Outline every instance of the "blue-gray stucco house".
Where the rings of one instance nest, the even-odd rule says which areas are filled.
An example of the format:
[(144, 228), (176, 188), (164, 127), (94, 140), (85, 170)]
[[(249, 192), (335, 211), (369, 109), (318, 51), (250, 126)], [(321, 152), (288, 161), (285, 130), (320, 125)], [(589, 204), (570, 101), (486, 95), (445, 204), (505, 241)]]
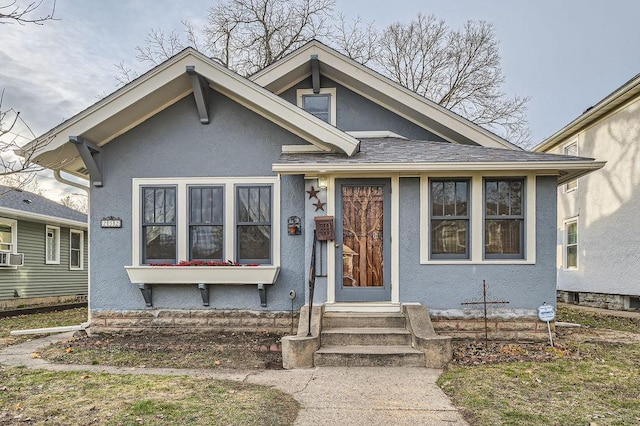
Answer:
[[(308, 300), (311, 253), (316, 252), (314, 303), (326, 311), (399, 312), (403, 305), (424, 304), (445, 329), (461, 331), (450, 322), (469, 318), (469, 309), (460, 303), (476, 298), (485, 280), (494, 296), (510, 301), (494, 311), (507, 320), (535, 316), (537, 306), (555, 301), (556, 270), (556, 186), (603, 166), (592, 159), (528, 152), (374, 72), (314, 40), (248, 79), (234, 73), (189, 47), (39, 138), (50, 142), (36, 153), (36, 163), (91, 180), (90, 309), (93, 327), (208, 327), (215, 323), (258, 326), (265, 317), (273, 326), (288, 327), (287, 310), (299, 310)], [(106, 218), (115, 218), (119, 227), (103, 226)], [(316, 222), (321, 239), (314, 245)]]

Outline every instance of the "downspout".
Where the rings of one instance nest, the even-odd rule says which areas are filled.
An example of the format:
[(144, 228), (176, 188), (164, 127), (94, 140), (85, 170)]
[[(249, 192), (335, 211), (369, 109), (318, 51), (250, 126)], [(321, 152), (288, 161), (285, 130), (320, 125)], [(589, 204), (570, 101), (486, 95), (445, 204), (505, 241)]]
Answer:
[[(68, 185), (86, 191), (87, 195), (87, 209), (90, 214), (91, 199), (90, 194), (90, 186), (86, 186), (69, 180), (62, 177), (59, 169), (53, 171), (54, 173), (54, 178), (59, 182), (63, 184)], [(88, 288), (87, 289), (87, 308), (88, 313), (86, 326), (90, 325), (91, 321), (91, 311), (90, 304), (91, 296), (90, 298), (91, 286), (89, 285), (90, 277), (90, 261), (91, 257), (90, 250), (90, 245), (87, 239), (87, 247), (88, 259), (89, 259), (87, 267)], [(90, 233), (90, 221), (88, 221), (87, 226), (87, 235), (91, 234)]]

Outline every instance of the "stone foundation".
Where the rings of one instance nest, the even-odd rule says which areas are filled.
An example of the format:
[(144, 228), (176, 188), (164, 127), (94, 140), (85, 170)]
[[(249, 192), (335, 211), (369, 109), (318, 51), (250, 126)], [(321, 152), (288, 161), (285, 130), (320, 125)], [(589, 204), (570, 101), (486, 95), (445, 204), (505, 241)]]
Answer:
[(577, 292), (563, 291), (559, 290), (557, 293), (557, 300), (560, 302), (604, 309), (615, 310), (628, 310), (635, 311), (639, 310), (635, 306), (637, 305), (639, 296), (633, 296), (614, 294), (610, 294), (583, 292)]
[[(240, 331), (259, 331), (285, 333), (291, 333), (292, 321), (290, 312), (223, 310), (172, 310), (159, 309), (155, 310), (123, 311), (91, 311), (90, 333), (108, 333), (125, 331), (132, 332), (142, 332), (149, 331), (173, 333), (182, 332)], [(296, 330), (298, 325), (298, 313), (294, 311), (293, 322), (293, 329)]]
[[(549, 339), (549, 336), (546, 322), (539, 321), (537, 317), (505, 318), (487, 318), (487, 336), (489, 340), (510, 341), (544, 341)], [(485, 337), (485, 325), (484, 318), (477, 319), (444, 317), (432, 316), (431, 319), (436, 334), (450, 336), (455, 340), (466, 339), (483, 340)], [(555, 323), (550, 323), (552, 333), (555, 333)]]

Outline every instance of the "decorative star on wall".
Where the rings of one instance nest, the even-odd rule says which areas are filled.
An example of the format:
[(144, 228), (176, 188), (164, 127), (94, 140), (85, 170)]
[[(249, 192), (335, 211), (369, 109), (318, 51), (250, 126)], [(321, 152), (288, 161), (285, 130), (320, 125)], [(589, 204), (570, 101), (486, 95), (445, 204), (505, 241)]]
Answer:
[(311, 189), (306, 191), (309, 195), (309, 199), (315, 198), (319, 200), (318, 196), (316, 195), (321, 191), (319, 190), (314, 189), (314, 186), (311, 186)]
[(318, 210), (324, 211), (324, 205), (326, 205), (326, 202), (321, 202), (319, 199), (318, 202), (313, 204), (312, 205), (316, 207), (316, 211), (320, 211)]

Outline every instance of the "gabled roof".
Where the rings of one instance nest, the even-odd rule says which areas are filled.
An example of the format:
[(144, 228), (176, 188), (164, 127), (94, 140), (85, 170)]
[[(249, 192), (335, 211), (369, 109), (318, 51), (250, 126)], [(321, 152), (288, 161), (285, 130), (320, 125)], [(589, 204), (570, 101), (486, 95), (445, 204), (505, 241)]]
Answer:
[(640, 74), (638, 74), (608, 95), (593, 106), (589, 108), (581, 115), (572, 121), (567, 125), (533, 148), (534, 151), (541, 152), (547, 151), (601, 119), (611, 112), (619, 108), (631, 100), (640, 96)]
[(464, 145), (459, 145), (437, 141), (409, 140), (402, 138), (362, 138), (359, 153), (349, 157), (343, 154), (307, 153), (283, 153), (273, 167), (273, 171), (281, 173), (329, 173), (358, 172), (378, 172), (391, 171), (403, 173), (410, 173), (433, 171), (461, 171), (465, 173), (469, 171), (508, 170), (532, 171), (559, 175), (558, 183), (561, 184), (603, 167), (604, 162), (596, 162), (589, 158), (511, 150)]
[(44, 197), (33, 193), (5, 186), (0, 186), (0, 215), (14, 219), (22, 219), (39, 222), (45, 222), (51, 224), (58, 224), (77, 227), (83, 229), (87, 229), (87, 215)]
[(196, 72), (210, 87), (327, 152), (338, 151), (351, 155), (358, 150), (358, 140), (339, 130), (245, 78), (231, 71), (192, 48), (187, 48), (125, 86), (47, 132), (23, 148), (27, 152), (34, 146), (45, 145), (36, 150), (35, 162), (53, 169), (61, 169), (78, 176), (87, 177), (87, 172), (76, 148), (67, 140), (71, 136), (77, 136), (100, 147), (193, 92), (192, 83), (186, 71), (187, 66), (194, 67)]
[(313, 40), (282, 59), (251, 76), (251, 80), (277, 94), (281, 93), (311, 75), (310, 57), (316, 54), (320, 64), (320, 73), (366, 98), (392, 111), (402, 117), (426, 129), (450, 142), (516, 150), (522, 149), (478, 125), (431, 101), (413, 92), (384, 76), (315, 40)]

